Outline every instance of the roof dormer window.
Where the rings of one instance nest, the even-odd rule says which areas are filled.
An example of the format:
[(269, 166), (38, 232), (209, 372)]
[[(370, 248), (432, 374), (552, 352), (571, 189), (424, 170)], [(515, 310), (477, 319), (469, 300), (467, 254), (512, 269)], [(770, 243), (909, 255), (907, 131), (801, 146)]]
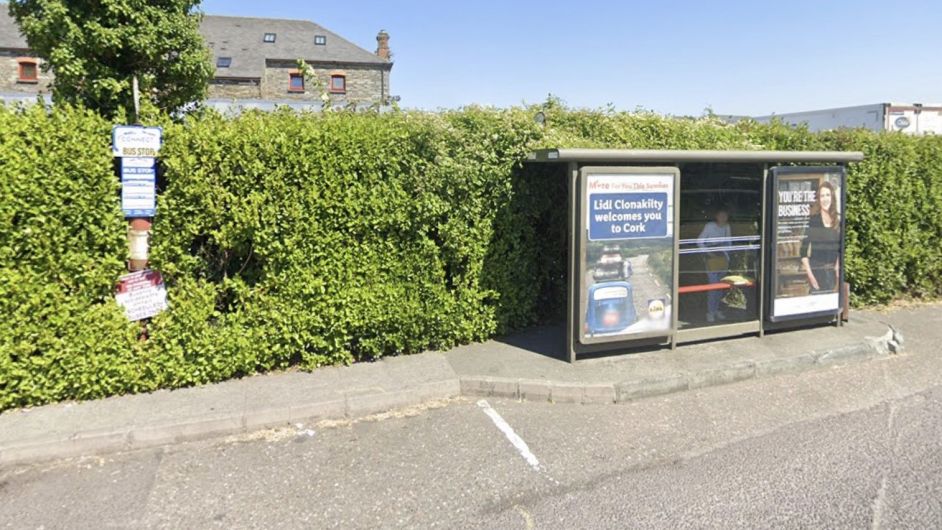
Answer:
[(265, 33), (263, 38), (263, 42), (268, 43), (275, 43), (276, 39), (276, 34), (274, 33)]
[(316, 35), (314, 39), (314, 41), (315, 45), (319, 45), (322, 46), (326, 45), (327, 41), (327, 37), (324, 35)]
[(231, 66), (232, 58), (230, 57), (218, 57), (217, 60), (216, 64), (217, 68), (228, 68)]

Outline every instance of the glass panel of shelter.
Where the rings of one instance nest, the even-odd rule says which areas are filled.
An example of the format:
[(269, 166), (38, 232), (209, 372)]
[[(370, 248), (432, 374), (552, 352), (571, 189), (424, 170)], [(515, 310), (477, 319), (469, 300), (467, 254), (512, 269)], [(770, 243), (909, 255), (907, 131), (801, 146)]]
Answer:
[(760, 318), (759, 297), (762, 250), (761, 234), (764, 164), (734, 163), (680, 163), (681, 174), (680, 221), (679, 232), (678, 325), (680, 329), (686, 329), (756, 321)]

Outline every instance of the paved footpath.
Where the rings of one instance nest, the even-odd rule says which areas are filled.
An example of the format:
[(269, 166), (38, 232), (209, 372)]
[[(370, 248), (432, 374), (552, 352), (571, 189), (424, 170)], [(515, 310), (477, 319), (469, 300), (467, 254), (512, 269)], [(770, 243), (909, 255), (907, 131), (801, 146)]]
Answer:
[(66, 403), (0, 414), (0, 465), (135, 449), (329, 419), (349, 419), (431, 401), (462, 396), (517, 398), (535, 402), (609, 404), (855, 361), (886, 357), (895, 345), (894, 336), (878, 314), (859, 313), (844, 327), (822, 327), (801, 331), (684, 346), (675, 351), (662, 350), (569, 363), (561, 360), (562, 330), (543, 327), (506, 339), (463, 347), (444, 353), (430, 353), (386, 359), (373, 363), (319, 369), (312, 373), (291, 372), (252, 377), (214, 385), (79, 403)]
[(906, 352), (862, 362), (835, 363), (802, 373), (787, 373), (635, 400), (618, 405), (532, 402), (503, 398), (452, 398), (367, 417), (323, 421), (168, 446), (37, 464), (8, 465), (0, 468), (0, 528), (521, 528), (939, 528), (942, 524), (942, 379), (942, 307), (927, 307), (872, 316), (908, 330)]

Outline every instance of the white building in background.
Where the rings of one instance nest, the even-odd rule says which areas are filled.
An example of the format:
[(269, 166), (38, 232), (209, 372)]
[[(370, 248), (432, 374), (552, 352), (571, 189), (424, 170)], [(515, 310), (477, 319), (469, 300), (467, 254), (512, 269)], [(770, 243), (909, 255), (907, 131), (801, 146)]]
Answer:
[(758, 122), (767, 123), (774, 119), (778, 119), (786, 123), (797, 125), (804, 124), (812, 131), (818, 131), (842, 128), (862, 128), (874, 131), (898, 131), (908, 134), (942, 134), (942, 104), (931, 104), (880, 103), (876, 104), (761, 116), (752, 118)]

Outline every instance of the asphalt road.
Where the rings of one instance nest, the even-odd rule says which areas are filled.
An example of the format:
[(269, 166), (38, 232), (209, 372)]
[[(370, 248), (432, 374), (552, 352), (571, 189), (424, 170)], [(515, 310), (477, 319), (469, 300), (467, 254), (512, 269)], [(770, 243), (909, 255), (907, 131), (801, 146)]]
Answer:
[(908, 337), (911, 353), (895, 358), (789, 376), (755, 380), (619, 405), (554, 405), (495, 400), (445, 402), (351, 422), (307, 426), (104, 457), (0, 469), (0, 528), (242, 528), (380, 528), (413, 527), (480, 528), (862, 528), (942, 528), (942, 362), (936, 354), (942, 312), (923, 316), (926, 334)]

